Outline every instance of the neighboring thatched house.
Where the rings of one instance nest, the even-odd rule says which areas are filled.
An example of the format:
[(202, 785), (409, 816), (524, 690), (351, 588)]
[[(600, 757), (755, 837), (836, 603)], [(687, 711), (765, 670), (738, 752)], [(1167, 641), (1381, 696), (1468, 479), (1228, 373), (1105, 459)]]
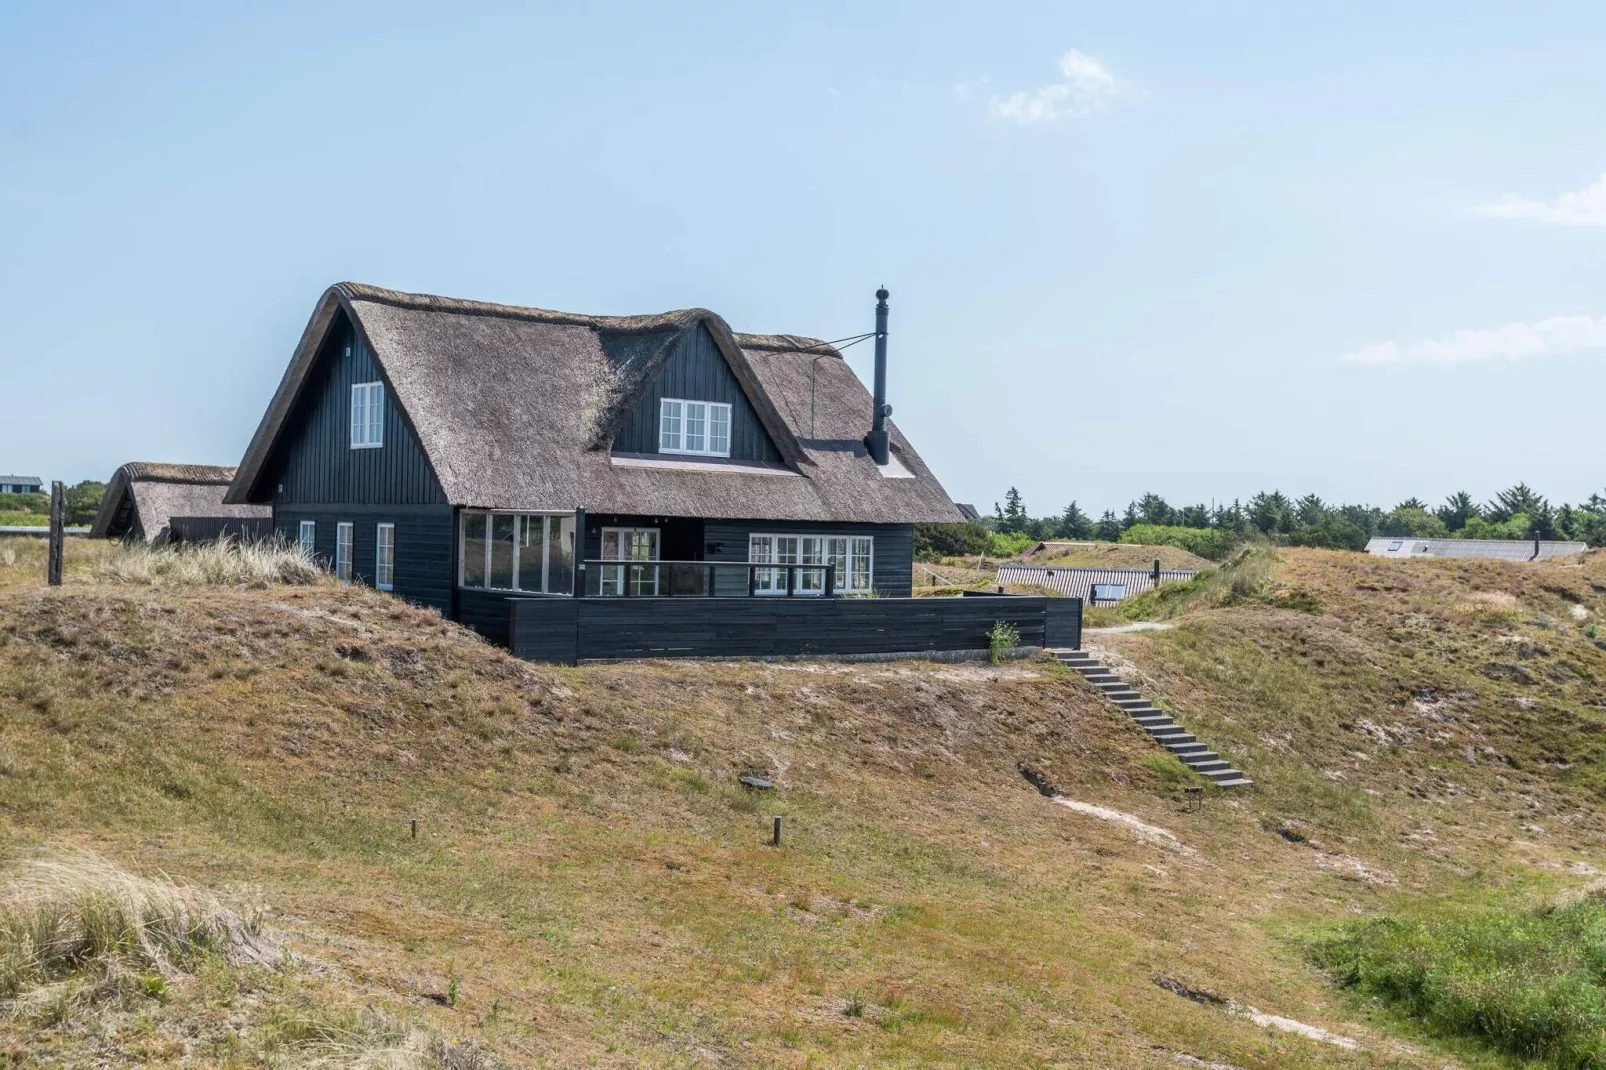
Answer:
[(120, 466), (111, 478), (90, 531), (90, 536), (141, 541), (198, 541), (226, 534), (249, 539), (259, 538), (271, 531), (271, 508), (258, 505), (225, 505), (222, 500), (236, 471), (232, 467), (132, 462)]
[[(600, 561), (758, 562), (785, 565), (833, 565), (837, 593), (910, 595), (914, 523), (959, 521), (960, 511), (833, 346), (806, 337), (735, 334), (719, 315), (698, 309), (635, 317), (590, 316), (405, 293), (341, 282), (321, 297), (224, 501), (272, 507), (277, 532), (333, 563), (336, 573), (397, 592), (492, 634), (506, 634), (507, 597), (573, 592), (577, 525), (583, 525), (582, 557)], [(599, 567), (590, 570), (589, 595), (726, 594), (774, 593), (786, 570), (684, 569)], [(797, 593), (820, 593), (819, 573), (796, 573)], [(871, 453), (887, 441), (885, 464)]]

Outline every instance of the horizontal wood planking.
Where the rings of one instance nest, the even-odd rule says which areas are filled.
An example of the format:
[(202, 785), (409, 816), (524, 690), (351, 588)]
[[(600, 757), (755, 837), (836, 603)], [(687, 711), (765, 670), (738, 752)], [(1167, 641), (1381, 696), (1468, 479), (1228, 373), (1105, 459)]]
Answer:
[(510, 612), (510, 646), (521, 656), (532, 660), (570, 664), (578, 660), (578, 614), (582, 599), (551, 597), (538, 598), (516, 597), (507, 600), (506, 604)]
[(351, 448), (351, 385), (383, 380), (383, 374), (361, 337), (342, 313), (340, 323), (331, 331), (298, 398), (274, 456), (270, 457), (252, 500), (273, 501), (276, 506), (326, 502), (422, 504), (446, 504), (444, 492), (387, 383), (385, 388), (383, 446), (357, 449)]
[(274, 534), (273, 520), (269, 517), (170, 517), (169, 522), (169, 536), (172, 541), (193, 544), (215, 541), (225, 536), (245, 542), (258, 542), (271, 538)]
[(745, 657), (878, 654), (980, 650), (988, 647), (990, 630), (997, 621), (1012, 624), (1019, 632), (1022, 647), (1043, 647), (1049, 640), (1047, 597), (982, 599), (949, 598), (793, 600), (767, 599), (573, 599), (572, 610), (552, 599), (521, 599), (513, 609), (513, 651), (519, 655), (547, 661), (554, 649), (568, 649), (561, 636), (573, 611), (576, 659), (679, 657)]
[[(455, 537), (453, 509), (445, 506), (319, 505), (275, 509), (274, 524), (277, 535), (291, 544), (298, 542), (300, 521), (310, 520), (315, 523), (315, 555), (330, 568), (335, 557), (338, 522), (353, 523), (353, 577), (356, 582), (374, 584), (378, 523), (395, 524), (393, 593), (412, 602), (433, 607), (450, 617), (452, 606)], [(505, 624), (500, 642), (505, 642)]]

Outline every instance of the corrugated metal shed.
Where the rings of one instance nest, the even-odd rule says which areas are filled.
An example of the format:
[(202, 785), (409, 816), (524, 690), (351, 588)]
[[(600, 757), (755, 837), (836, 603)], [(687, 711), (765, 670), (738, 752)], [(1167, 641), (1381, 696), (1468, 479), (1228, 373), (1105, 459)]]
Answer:
[[(1056, 591), (1068, 596), (1081, 598), (1091, 604), (1109, 604), (1154, 588), (1156, 573), (1151, 569), (1114, 569), (1012, 565), (1000, 565), (995, 582), (1000, 585), (1035, 585)], [(1158, 572), (1159, 583), (1183, 581), (1195, 577), (1195, 570), (1162, 570)], [(1095, 600), (1095, 585), (1099, 588)]]
[(1579, 542), (1543, 541), (1537, 543), (1533, 541), (1405, 538), (1380, 537), (1371, 539), (1366, 546), (1366, 552), (1375, 556), (1398, 558), (1429, 557), (1452, 558), (1481, 558), (1514, 561), (1542, 560), (1579, 554), (1588, 549), (1587, 544)]

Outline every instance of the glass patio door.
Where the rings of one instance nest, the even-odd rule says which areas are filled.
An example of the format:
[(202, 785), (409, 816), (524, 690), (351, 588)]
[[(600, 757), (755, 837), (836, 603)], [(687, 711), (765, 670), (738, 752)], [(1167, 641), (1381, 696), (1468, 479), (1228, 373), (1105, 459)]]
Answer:
[[(611, 561), (659, 561), (659, 529), (641, 528), (603, 528), (601, 558)], [(601, 565), (600, 594), (605, 595), (655, 596), (659, 593), (658, 568), (637, 568), (629, 569), (616, 565)]]

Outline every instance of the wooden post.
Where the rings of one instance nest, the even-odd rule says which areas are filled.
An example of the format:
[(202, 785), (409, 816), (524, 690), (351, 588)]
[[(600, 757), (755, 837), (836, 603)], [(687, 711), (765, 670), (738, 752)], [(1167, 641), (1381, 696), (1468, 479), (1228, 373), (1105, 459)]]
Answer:
[(60, 586), (62, 582), (62, 561), (64, 549), (64, 489), (62, 481), (54, 480), (51, 486), (47, 583), (51, 586)]
[(772, 846), (779, 847), (782, 841), (782, 818), (777, 816), (773, 819), (772, 842)]

